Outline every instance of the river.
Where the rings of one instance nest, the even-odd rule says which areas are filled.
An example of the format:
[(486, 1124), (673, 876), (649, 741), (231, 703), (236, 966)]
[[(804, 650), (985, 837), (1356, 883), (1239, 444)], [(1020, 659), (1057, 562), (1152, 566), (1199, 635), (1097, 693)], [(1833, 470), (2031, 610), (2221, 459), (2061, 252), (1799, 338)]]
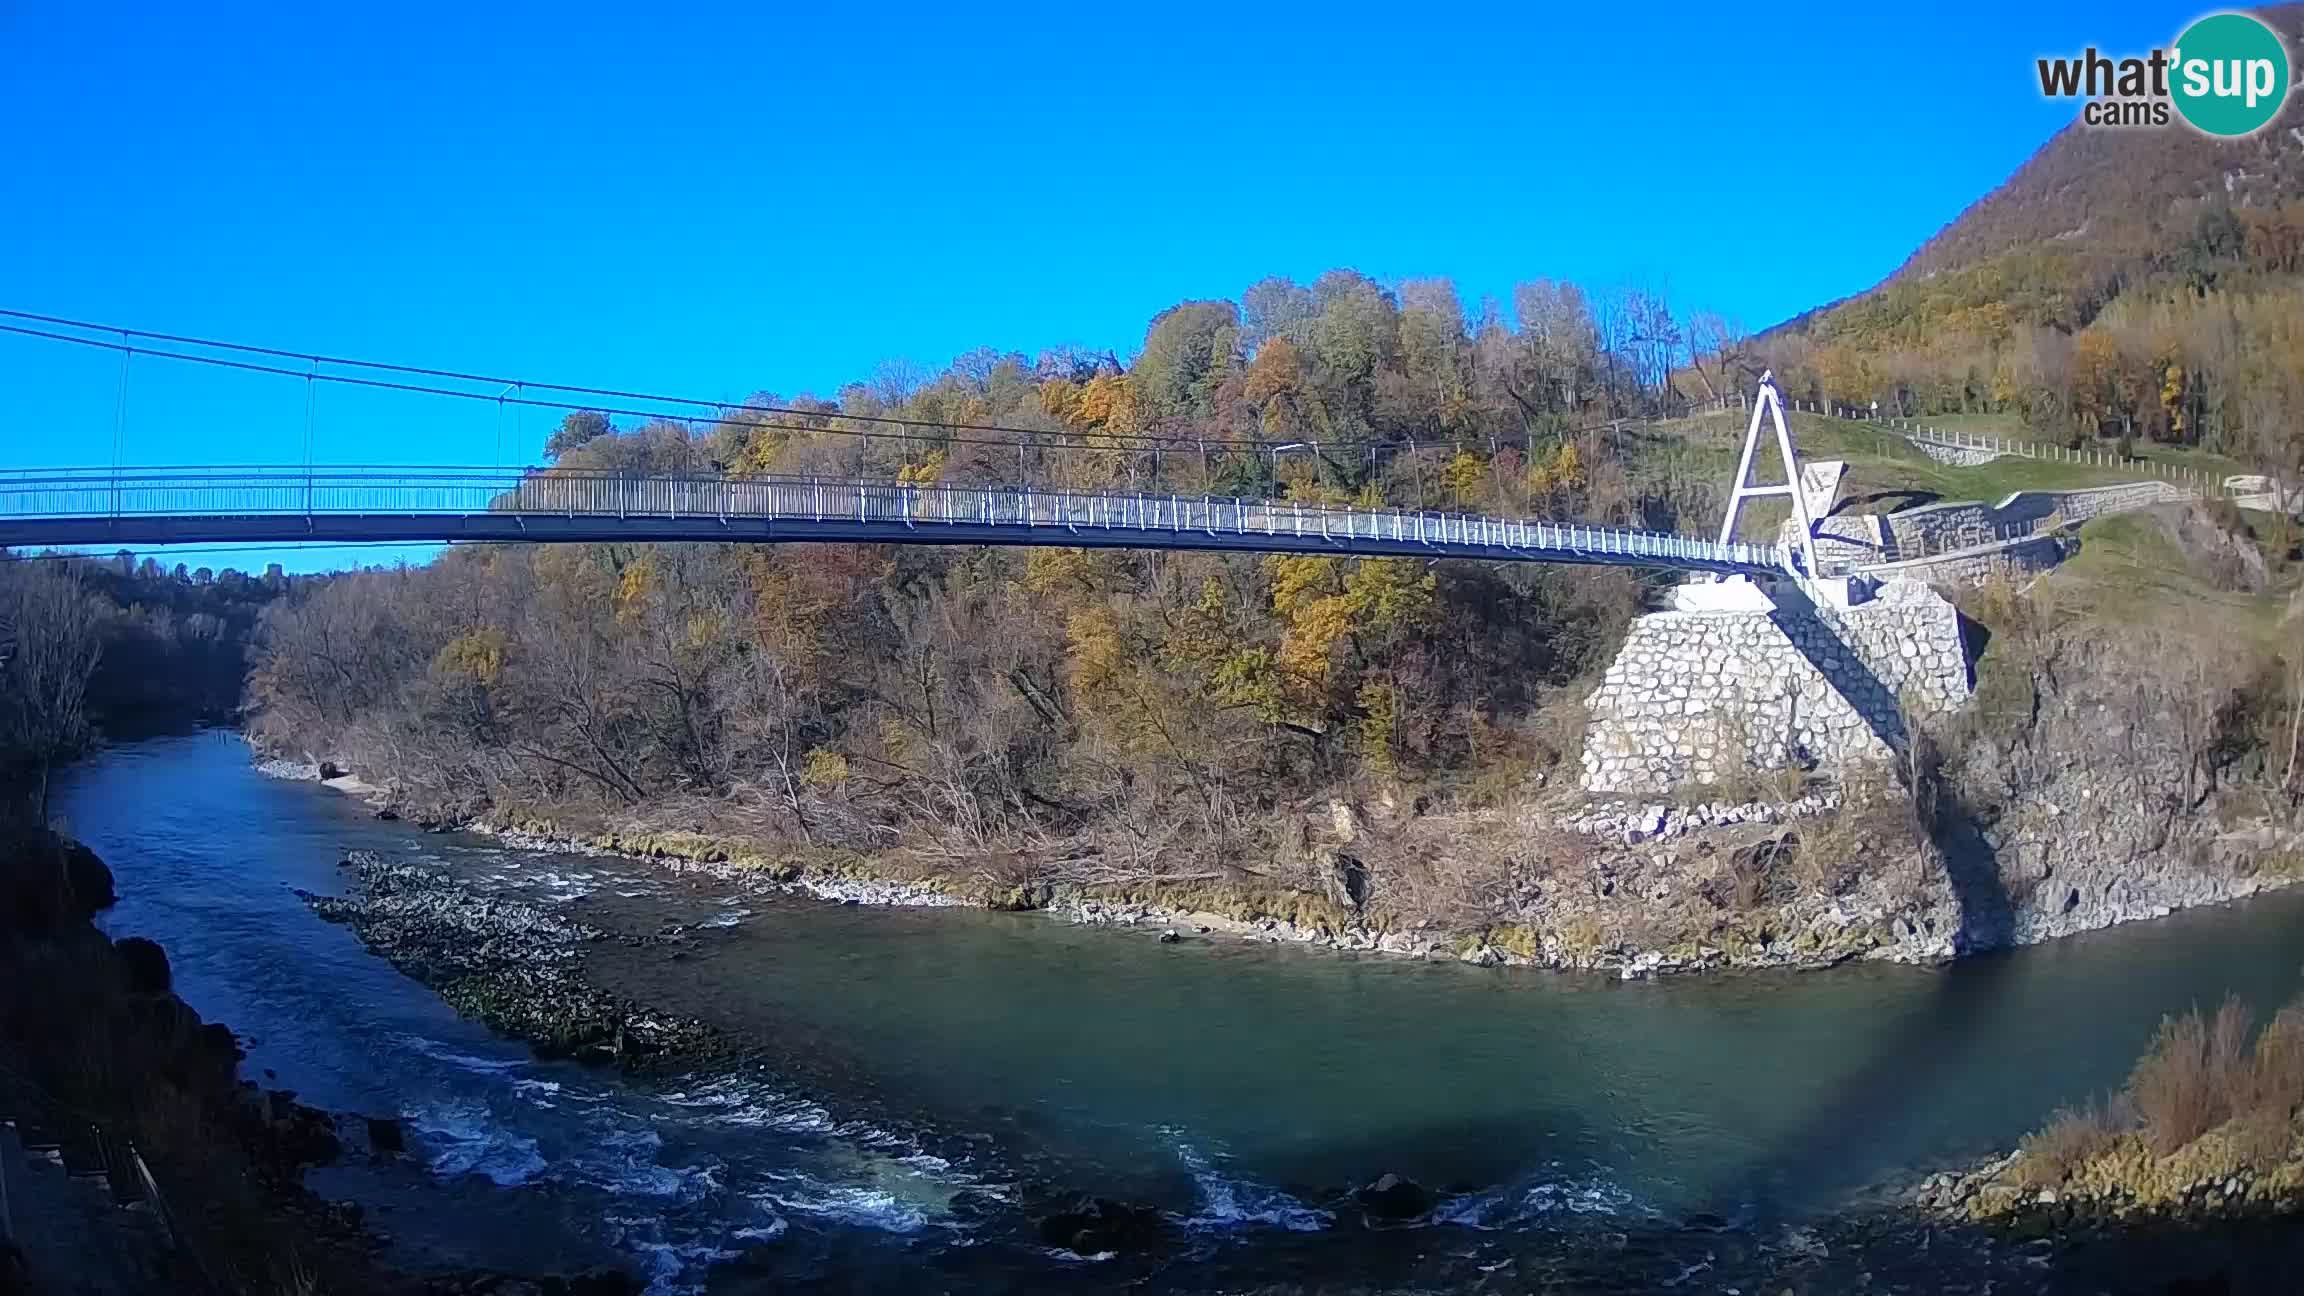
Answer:
[[(319, 1107), (406, 1118), (414, 1157), (314, 1172), (320, 1191), (361, 1201), (406, 1256), (532, 1270), (612, 1260), (647, 1272), (664, 1293), (817, 1284), (836, 1290), (1100, 1288), (1122, 1271), (1039, 1247), (1019, 1194), (1052, 1184), (1159, 1206), (1185, 1241), (1139, 1280), (1179, 1290), (1285, 1275), (1472, 1279), (1595, 1239), (1621, 1253), (1627, 1291), (1704, 1269), (1722, 1244), (1681, 1242), (1690, 1220), (1771, 1246), (1868, 1185), (2005, 1146), (2058, 1106), (2116, 1086), (2161, 1015), (2238, 992), (2265, 1013), (2297, 991), (2304, 971), (2304, 895), (2276, 896), (1933, 969), (1856, 964), (1824, 972), (1708, 975), (1649, 982), (1434, 963), (1071, 926), (1040, 915), (845, 906), (756, 894), (618, 859), (518, 851), (486, 838), (419, 832), (316, 785), (262, 777), (236, 735), (207, 732), (121, 745), (71, 771), (56, 794), (67, 827), (109, 861), (123, 899), (104, 924), (166, 946), (184, 999), (241, 1034), (256, 1071)], [(692, 927), (701, 943), (677, 961), (659, 947), (596, 947), (590, 970), (612, 988), (774, 1044), (791, 1069), (645, 1085), (601, 1069), (542, 1061), (455, 1014), (304, 905), (292, 890), (341, 891), (340, 858), (354, 847), (435, 862), (466, 878), (619, 930)], [(1444, 1194), (1432, 1223), (1375, 1236), (1337, 1208), (1348, 1190), (1390, 1170)]]

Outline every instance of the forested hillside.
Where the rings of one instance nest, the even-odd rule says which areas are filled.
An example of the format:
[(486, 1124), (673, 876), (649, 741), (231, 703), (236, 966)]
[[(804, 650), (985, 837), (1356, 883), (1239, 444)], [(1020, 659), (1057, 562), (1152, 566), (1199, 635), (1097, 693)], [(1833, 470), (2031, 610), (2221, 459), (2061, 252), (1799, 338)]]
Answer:
[[(2304, 458), (2304, 289), (2304, 103), (2293, 93), (2278, 119), (2250, 139), (2217, 141), (2184, 127), (2123, 129), (2068, 125), (2002, 185), (1929, 241), (1884, 285), (1771, 332), (1761, 348), (1794, 390), (1805, 395), (1917, 414), (2001, 414), (2056, 440), (2132, 437), (2210, 449), (2259, 467), (2297, 471)], [(2304, 4), (2260, 10), (2297, 47), (2304, 42)]]
[(173, 568), (123, 552), (109, 559), (0, 558), (0, 822), (27, 808), (15, 794), (28, 789), (35, 813), (51, 767), (104, 736), (130, 736), (155, 728), (231, 720), (237, 715), (259, 614), (288, 584), (276, 565), (260, 580), (232, 570)]
[[(391, 775), (414, 804), (556, 810), (706, 798), (774, 838), (855, 847), (894, 845), (971, 857), (1012, 850), (1111, 877), (1273, 856), (1301, 799), (1355, 785), (1505, 791), (1577, 752), (1566, 683), (1592, 667), (1639, 604), (1634, 577), (1612, 571), (1277, 556), (849, 547), (593, 546), (456, 550), (423, 569), (348, 575), (274, 610), (254, 683), (258, 732), (271, 742)], [(1675, 353), (1609, 339), (1614, 313), (1645, 313), (1656, 330), (1715, 327), (1640, 293), (1592, 306), (1572, 284), (1530, 284), (1509, 321), (1467, 316), (1446, 283), (1408, 284), (1396, 294), (1346, 271), (1307, 287), (1267, 280), (1233, 302), (1189, 302), (1155, 318), (1133, 364), (1069, 355), (968, 355), (932, 378), (888, 370), (828, 401), (761, 399), (806, 415), (748, 414), (711, 427), (660, 423), (617, 430), (599, 415), (573, 414), (553, 440), (554, 471), (653, 470), (968, 481), (1033, 481), (1628, 519), (1707, 509), (1714, 484), (1662, 461), (1628, 466), (1593, 420), (1671, 406)], [(971, 426), (900, 436), (878, 417)]]
[[(2304, 123), (2304, 108), (2292, 94), (2280, 115), (2261, 131), (2244, 139), (2219, 139), (2185, 128), (2089, 128), (2076, 121), (2058, 133), (2002, 185), (1973, 203), (1951, 224), (1919, 247), (1891, 281), (1922, 280), (1955, 272), (2008, 253), (2060, 242), (2109, 262), (2144, 262), (2189, 234), (2202, 204), (2273, 210), (2304, 197), (2304, 143), (2289, 132)], [(2255, 12), (2295, 42), (2304, 32), (2304, 3), (2263, 7)]]

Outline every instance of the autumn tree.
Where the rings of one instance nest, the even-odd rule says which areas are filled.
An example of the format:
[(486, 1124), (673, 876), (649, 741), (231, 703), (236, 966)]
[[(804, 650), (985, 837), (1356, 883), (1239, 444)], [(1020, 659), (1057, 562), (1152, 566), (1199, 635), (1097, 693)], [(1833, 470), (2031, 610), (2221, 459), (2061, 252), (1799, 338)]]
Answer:
[(1189, 302), (1163, 312), (1154, 319), (1129, 377), (1155, 414), (1181, 415), (1205, 406), (1216, 383), (1234, 359), (1239, 336), (1240, 315), (1230, 302)]
[(1416, 411), (1395, 425), (1396, 430), (1421, 422), (1430, 436), (1461, 432), (1469, 426), (1472, 412), (1468, 346), (1464, 313), (1453, 284), (1445, 279), (1412, 280), (1402, 285), (1399, 330), (1402, 363), (1397, 398), (1386, 403), (1404, 411)]
[(599, 411), (580, 410), (567, 414), (545, 442), (544, 451), (547, 458), (556, 460), (610, 433), (611, 427), (608, 417)]
[(91, 739), (86, 694), (101, 653), (99, 605), (70, 565), (24, 561), (0, 566), (0, 759), (30, 792), (26, 810), (36, 824), (47, 822), (50, 771), (56, 763), (79, 752)]

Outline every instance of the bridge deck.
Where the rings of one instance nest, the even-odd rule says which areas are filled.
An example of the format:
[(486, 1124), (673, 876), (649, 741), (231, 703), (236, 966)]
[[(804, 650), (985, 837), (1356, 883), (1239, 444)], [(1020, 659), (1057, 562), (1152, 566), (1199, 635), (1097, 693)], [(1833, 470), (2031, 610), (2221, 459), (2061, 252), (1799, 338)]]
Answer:
[(1458, 557), (1659, 567), (1710, 572), (1767, 572), (1781, 569), (1776, 549), (1644, 531), (1451, 513), (1317, 507), (1277, 501), (843, 481), (611, 475), (552, 471), (234, 468), (91, 470), (0, 476), (0, 546), (148, 544), (226, 541), (610, 541), (839, 542), (1040, 545)]

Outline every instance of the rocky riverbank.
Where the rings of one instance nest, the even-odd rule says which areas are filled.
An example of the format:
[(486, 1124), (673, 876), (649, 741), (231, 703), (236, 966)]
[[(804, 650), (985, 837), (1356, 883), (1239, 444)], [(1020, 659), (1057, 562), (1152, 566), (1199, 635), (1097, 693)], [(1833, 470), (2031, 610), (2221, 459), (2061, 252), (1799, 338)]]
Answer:
[(351, 1162), (390, 1162), (404, 1154), (397, 1118), (315, 1110), (286, 1089), (266, 1089), (238, 1074), (244, 1053), (230, 1028), (204, 1020), (174, 992), (169, 956), (157, 943), (136, 936), (113, 942), (91, 920), (115, 901), (111, 871), (87, 848), (41, 831), (0, 837), (0, 1038), (8, 1044), (0, 1071), (0, 1117), (59, 1141), (65, 1168), (31, 1175), (20, 1165), (0, 1166), (18, 1193), (22, 1220), (66, 1190), (65, 1175), (101, 1174), (116, 1196), (109, 1214), (48, 1210), (43, 1216), (80, 1230), (22, 1238), (32, 1291), (287, 1291), (289, 1277), (303, 1274), (304, 1287), (355, 1296), (446, 1296), (467, 1293), (573, 1296), (625, 1296), (641, 1284), (617, 1271), (526, 1277), (493, 1272), (410, 1272), (385, 1261), (358, 1205), (321, 1198), (304, 1185), (307, 1170)]
[(2021, 1150), (1987, 1160), (1970, 1168), (1928, 1175), (1910, 1194), (1910, 1203), (1922, 1213), (1943, 1219), (1984, 1224), (2017, 1236), (2049, 1236), (2156, 1221), (2181, 1224), (2251, 1217), (2295, 1217), (2304, 1213), (2304, 1162), (2293, 1161), (2263, 1170), (2232, 1158), (2229, 1140), (2222, 1139), (2187, 1158), (2157, 1159), (2139, 1145), (2126, 1149), (2099, 1173), (2078, 1179), (2041, 1184), (2031, 1173)]
[(337, 769), (276, 765), (266, 773), (312, 777), (425, 828), (475, 830), (539, 852), (611, 853), (843, 904), (972, 904), (1160, 932), (1507, 966), (1609, 973), (1627, 978), (1717, 969), (1816, 969), (1857, 958), (1925, 964), (2253, 896), (2304, 877), (2304, 818), (2257, 795), (2187, 792), (2176, 740), (2148, 723), (2124, 731), (2124, 751), (2107, 746), (2108, 680), (2101, 671), (2074, 671), (2039, 695), (2033, 733), (2021, 748), (1971, 735), (1948, 757), (1932, 753), (1921, 783), (1882, 767), (1778, 800), (1538, 798), (1515, 808), (1429, 810), (1384, 796), (1306, 806), (1284, 830), (1286, 854), (1255, 866), (1128, 881), (1080, 881), (1061, 861), (1009, 856), (976, 861), (782, 843), (723, 826), (720, 806), (644, 807), (612, 821), (566, 808), (547, 815), (492, 805), (423, 805)]
[(2013, 1152), (1972, 1167), (1933, 1175), (1912, 1190), (1908, 1201), (1925, 1215), (1984, 1225), (2004, 1234), (2045, 1237), (2147, 1226), (2193, 1227), (2209, 1222), (2280, 1220), (2292, 1227), (2304, 1216), (2304, 995), (2299, 995), (2257, 1031), (2246, 1003), (2233, 995), (2211, 1017), (2198, 1008), (2164, 1020), (2122, 1089), (2104, 1101), (2061, 1110)]
[(530, 1043), (541, 1054), (615, 1063), (641, 1073), (679, 1070), (730, 1061), (730, 1047), (701, 1023), (652, 1011), (593, 986), (577, 967), (584, 944), (612, 939), (641, 945), (672, 937), (615, 936), (512, 899), (485, 895), (457, 883), (442, 871), (355, 852), (343, 861), (356, 890), (349, 898), (299, 893), (322, 919), (347, 924), (369, 948), (436, 992), (457, 1011)]
[[(850, 853), (765, 851), (758, 844), (695, 831), (574, 827), (534, 816), (402, 806), (388, 793), (328, 765), (265, 759), (258, 767), (270, 777), (322, 778), (323, 785), (364, 799), (382, 815), (406, 819), (430, 831), (469, 831), (520, 849), (631, 859), (744, 887), (847, 904), (931, 907), (972, 906), (1039, 912), (1085, 925), (1157, 929), (1164, 939), (1211, 937), (1502, 966), (1617, 973), (1627, 978), (1732, 967), (1797, 969), (1827, 966), (1867, 954), (1918, 961), (1947, 956), (1934, 948), (1874, 953), (1899, 934), (1879, 905), (1863, 912), (1838, 904), (1805, 906), (1774, 926), (1760, 922), (1722, 942), (1682, 941), (1667, 949), (1608, 939), (1600, 917), (1588, 912), (1543, 928), (1512, 924), (1469, 930), (1372, 924), (1345, 884), (1331, 901), (1239, 887), (1173, 886), (1111, 887), (1056, 883), (993, 885), (901, 869), (892, 858)], [(1797, 842), (1784, 826), (1838, 812), (1841, 797), (1830, 789), (1783, 802), (1646, 803), (1618, 798), (1540, 814), (1536, 830), (1582, 843), (1592, 852), (1592, 900), (1669, 895), (1673, 882), (1648, 878), (1651, 869), (1670, 874), (1689, 856), (1710, 857), (1725, 836), (1764, 856), (1788, 855)], [(1341, 804), (1331, 807), (1324, 830), (1335, 841), (1313, 844), (1331, 875), (1351, 867), (1341, 850), (1368, 835), (1384, 816)], [(1908, 921), (1903, 934), (1919, 938), (1923, 928)]]
[[(1729, 968), (1817, 969), (1867, 955), (1925, 962), (1951, 955), (1933, 947), (1899, 948), (1886, 909), (1826, 904), (1786, 907), (1781, 938), (1763, 921), (1720, 942), (1682, 941), (1663, 949), (1607, 939), (1597, 917), (1587, 913), (1553, 928), (1509, 924), (1470, 930), (1372, 925), (1353, 907), (1233, 887), (1175, 886), (1101, 887), (1059, 883), (989, 886), (946, 879), (875, 875), (886, 862), (869, 857), (759, 856), (749, 845), (697, 833), (571, 833), (525, 823), (517, 828), (479, 820), (436, 825), (472, 831), (523, 849), (630, 859), (735, 885), (845, 904), (926, 907), (971, 906), (1034, 912), (1085, 925), (1156, 931), (1164, 941), (1211, 937), (1507, 967), (1612, 973), (1628, 978)], [(1603, 803), (1587, 813), (1560, 817), (1558, 828), (1587, 836), (1595, 850), (1593, 894), (1603, 901), (1617, 892), (1670, 895), (1671, 881), (1649, 882), (1648, 873), (1677, 869), (1680, 857), (1670, 849), (1644, 856), (1631, 848), (1677, 840), (1706, 856), (1717, 847), (1708, 830), (1740, 835), (1747, 851), (1790, 854), (1798, 839), (1778, 826), (1832, 812), (1838, 800), (1825, 792), (1795, 802), (1674, 806)], [(1924, 929), (1909, 920), (1900, 932), (1919, 941)]]

